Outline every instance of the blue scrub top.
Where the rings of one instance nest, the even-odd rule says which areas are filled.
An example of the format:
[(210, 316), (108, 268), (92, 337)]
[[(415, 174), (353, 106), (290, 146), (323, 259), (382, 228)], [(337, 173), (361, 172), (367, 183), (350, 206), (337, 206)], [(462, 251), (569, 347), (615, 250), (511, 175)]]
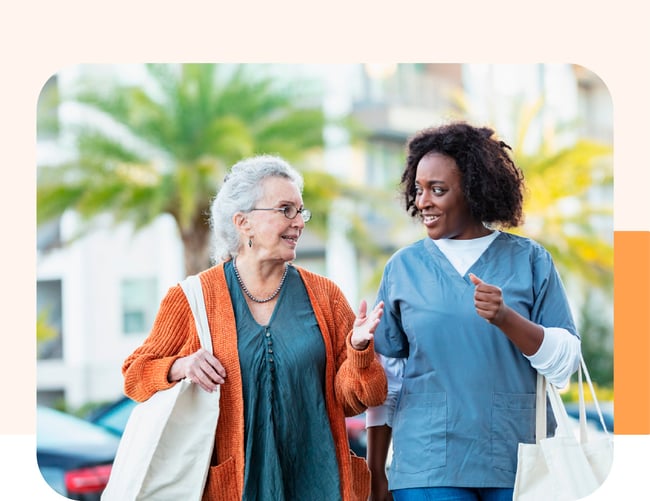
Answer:
[[(478, 315), (474, 306), (474, 286), (467, 275), (471, 272), (487, 283), (501, 287), (506, 304), (528, 319), (545, 327), (561, 327), (577, 335), (564, 288), (549, 253), (537, 243), (529, 239), (502, 232), (462, 277), (430, 238), (426, 238), (397, 252), (386, 264), (377, 299), (385, 301), (385, 312), (375, 334), (375, 351), (390, 357), (407, 357), (402, 388), (397, 402), (393, 423), (393, 460), (389, 473), (389, 489), (436, 486), (479, 487), (512, 487), (514, 483), (518, 442), (535, 442), (535, 404), (536, 372), (516, 346), (497, 328)], [(554, 428), (554, 420), (549, 415), (549, 428)]]

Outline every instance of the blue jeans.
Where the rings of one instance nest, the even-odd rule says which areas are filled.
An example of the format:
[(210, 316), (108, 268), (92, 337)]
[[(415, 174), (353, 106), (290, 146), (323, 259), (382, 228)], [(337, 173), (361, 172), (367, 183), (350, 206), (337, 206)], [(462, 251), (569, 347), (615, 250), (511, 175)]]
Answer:
[(418, 488), (400, 489), (392, 491), (393, 501), (512, 501), (513, 492), (513, 488), (465, 488), (443, 487), (431, 487), (427, 488)]

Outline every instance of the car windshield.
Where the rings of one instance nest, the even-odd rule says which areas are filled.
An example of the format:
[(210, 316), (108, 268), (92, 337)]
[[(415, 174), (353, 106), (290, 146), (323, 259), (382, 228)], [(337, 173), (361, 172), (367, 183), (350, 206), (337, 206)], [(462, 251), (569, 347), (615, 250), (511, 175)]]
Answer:
[(103, 427), (117, 435), (121, 435), (126, 427), (126, 424), (131, 413), (136, 404), (133, 400), (125, 398), (112, 407), (105, 410), (96, 417), (92, 419), (94, 423)]

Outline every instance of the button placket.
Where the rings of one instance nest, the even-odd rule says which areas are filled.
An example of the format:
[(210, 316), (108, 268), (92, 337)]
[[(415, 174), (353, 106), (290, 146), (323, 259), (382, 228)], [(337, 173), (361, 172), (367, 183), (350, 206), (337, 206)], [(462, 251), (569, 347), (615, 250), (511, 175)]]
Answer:
[(273, 350), (273, 342), (269, 328), (267, 327), (265, 332), (265, 336), (267, 340), (267, 355), (266, 360), (267, 358), (268, 365), (273, 377), (273, 373), (275, 370)]

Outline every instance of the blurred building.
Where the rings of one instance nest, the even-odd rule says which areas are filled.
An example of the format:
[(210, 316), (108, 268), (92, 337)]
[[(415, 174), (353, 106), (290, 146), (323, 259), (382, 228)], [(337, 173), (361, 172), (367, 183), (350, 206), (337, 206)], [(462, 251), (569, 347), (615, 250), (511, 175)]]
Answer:
[[(579, 117), (581, 125), (571, 133), (611, 142), (611, 103), (605, 85), (587, 69), (573, 65), (351, 64), (343, 65), (299, 65), (296, 69), (323, 78), (323, 106), (331, 116), (351, 114), (369, 131), (368, 141), (361, 146), (349, 144), (338, 130), (326, 130), (325, 169), (368, 188), (395, 193), (403, 163), (405, 141), (417, 130), (449, 119), (462, 117), (494, 125), (506, 137), (511, 134), (515, 104), (544, 97), (544, 109), (537, 125), (540, 134), (554, 124)], [(126, 224), (115, 231), (98, 221), (96, 232), (62, 248), (59, 243), (75, 235), (79, 222), (74, 213), (67, 213), (59, 221), (37, 228), (37, 309), (55, 329), (56, 336), (38, 342), (37, 397), (39, 403), (52, 405), (61, 400), (73, 409), (88, 402), (115, 399), (122, 390), (121, 364), (126, 356), (145, 339), (161, 300), (168, 288), (184, 278), (182, 249), (174, 222), (163, 216), (149, 227), (136, 233)], [(362, 298), (373, 300), (375, 279), (383, 264), (382, 258), (366, 259), (346, 236), (350, 220), (342, 215), (356, 207), (335, 207), (327, 242), (306, 231), (298, 253), (298, 262), (339, 282), (353, 306)], [(366, 210), (360, 215), (384, 258), (402, 245), (422, 236), (421, 228), (409, 221), (395, 196), (384, 201), (382, 211)], [(40, 105), (47, 111), (47, 99), (74, 82), (74, 68), (54, 76), (43, 89)], [(55, 135), (39, 134), (38, 159), (65, 154), (54, 146), (62, 141)], [(39, 121), (58, 121), (57, 113), (39, 113)]]

